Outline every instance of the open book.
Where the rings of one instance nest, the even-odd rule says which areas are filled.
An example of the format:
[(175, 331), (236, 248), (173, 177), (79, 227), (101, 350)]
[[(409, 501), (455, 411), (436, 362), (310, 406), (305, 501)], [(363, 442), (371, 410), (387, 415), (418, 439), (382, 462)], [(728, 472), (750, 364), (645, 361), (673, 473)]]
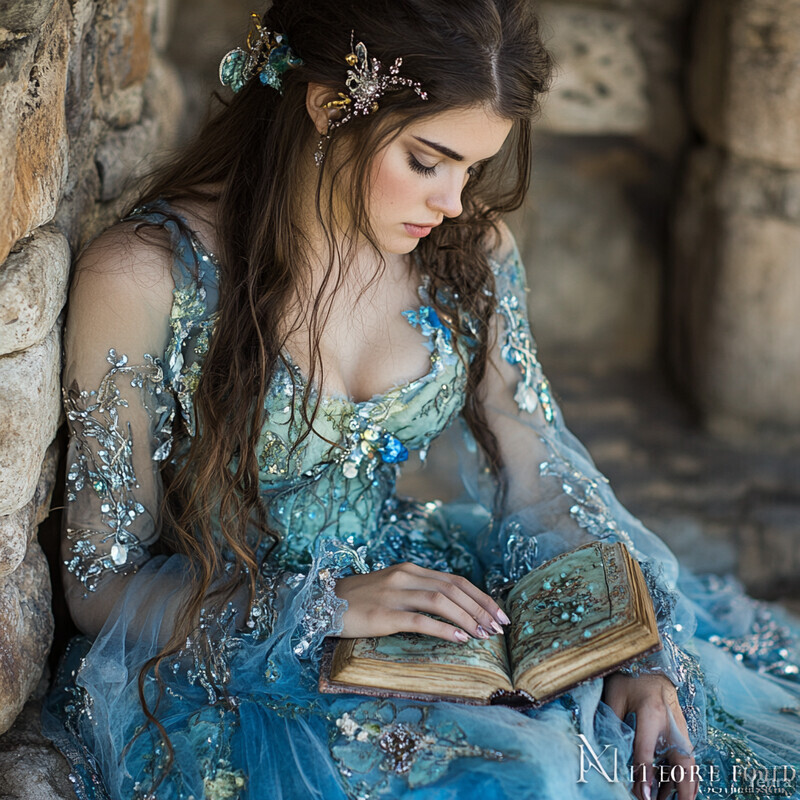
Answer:
[(402, 633), (383, 637), (327, 640), (323, 655), (319, 691), (405, 697), (423, 700), (444, 700), (475, 704), (541, 705), (585, 681), (604, 675), (661, 647), (652, 601), (639, 566), (622, 543), (593, 542), (543, 563), (518, 581), (508, 595), (505, 610), (511, 620), (504, 634), (460, 644), (421, 634)]

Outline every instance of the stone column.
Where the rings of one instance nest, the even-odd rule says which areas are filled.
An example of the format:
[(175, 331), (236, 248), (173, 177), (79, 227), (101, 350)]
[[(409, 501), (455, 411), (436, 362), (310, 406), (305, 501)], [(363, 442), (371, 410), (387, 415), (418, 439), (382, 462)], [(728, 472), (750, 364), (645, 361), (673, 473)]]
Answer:
[(800, 430), (800, 131), (797, 121), (800, 108), (800, 2), (796, 0), (701, 0), (696, 19), (691, 72), (692, 117), (703, 138), (689, 158), (676, 223), (676, 253), (671, 284), (672, 355), (677, 373), (715, 432), (731, 437), (752, 434), (785, 433)]
[(557, 62), (552, 91), (544, 102), (542, 119), (535, 125), (532, 187), (527, 205), (512, 221), (529, 273), (531, 319), (544, 361), (572, 362), (578, 368), (591, 364), (645, 366), (655, 361), (660, 335), (662, 275), (666, 265), (666, 228), (663, 222), (672, 197), (672, 174), (686, 141), (687, 129), (680, 91), (682, 45), (687, 7), (685, 0), (573, 0), (539, 4), (545, 39)]
[(47, 564), (36, 537), (37, 526), (47, 517), (59, 456), (53, 442), (60, 420), (61, 329), (72, 254), (121, 211), (126, 178), (141, 173), (159, 151), (170, 144), (181, 116), (182, 90), (171, 67), (161, 55), (168, 41), (169, 0), (5, 0), (0, 9), (0, 284), (0, 734), (11, 725), (40, 678), (52, 638), (51, 590)]

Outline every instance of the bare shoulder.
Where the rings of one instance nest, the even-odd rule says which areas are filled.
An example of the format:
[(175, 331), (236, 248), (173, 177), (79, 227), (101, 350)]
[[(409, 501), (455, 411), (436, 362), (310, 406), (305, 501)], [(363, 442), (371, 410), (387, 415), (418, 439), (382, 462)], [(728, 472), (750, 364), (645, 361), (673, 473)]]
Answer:
[(149, 229), (145, 232), (137, 231), (134, 222), (124, 222), (112, 226), (92, 241), (80, 255), (74, 267), (71, 299), (76, 300), (80, 297), (92, 298), (96, 301), (112, 301), (116, 298), (124, 298), (126, 306), (140, 302), (156, 310), (160, 309), (168, 312), (171, 305), (173, 288), (172, 269), (173, 257), (166, 232), (156, 229)]

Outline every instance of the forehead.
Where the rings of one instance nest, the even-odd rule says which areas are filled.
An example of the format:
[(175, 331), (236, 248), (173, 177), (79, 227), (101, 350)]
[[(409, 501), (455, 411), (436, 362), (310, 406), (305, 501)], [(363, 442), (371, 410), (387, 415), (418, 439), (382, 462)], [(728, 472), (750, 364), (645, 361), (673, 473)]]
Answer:
[(482, 160), (496, 154), (500, 150), (512, 127), (512, 121), (497, 115), (485, 106), (470, 106), (445, 111), (420, 119), (409, 124), (404, 132), (407, 136), (417, 137), (443, 146), (463, 156), (464, 160), (469, 162)]

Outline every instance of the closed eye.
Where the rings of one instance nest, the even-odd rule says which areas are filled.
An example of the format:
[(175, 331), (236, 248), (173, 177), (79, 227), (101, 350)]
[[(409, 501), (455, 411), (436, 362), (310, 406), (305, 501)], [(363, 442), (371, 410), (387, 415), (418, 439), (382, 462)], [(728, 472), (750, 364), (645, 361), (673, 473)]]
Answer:
[(408, 154), (408, 164), (410, 169), (416, 173), (429, 177), (434, 177), (436, 170), (436, 166), (429, 167), (421, 163), (410, 151)]

